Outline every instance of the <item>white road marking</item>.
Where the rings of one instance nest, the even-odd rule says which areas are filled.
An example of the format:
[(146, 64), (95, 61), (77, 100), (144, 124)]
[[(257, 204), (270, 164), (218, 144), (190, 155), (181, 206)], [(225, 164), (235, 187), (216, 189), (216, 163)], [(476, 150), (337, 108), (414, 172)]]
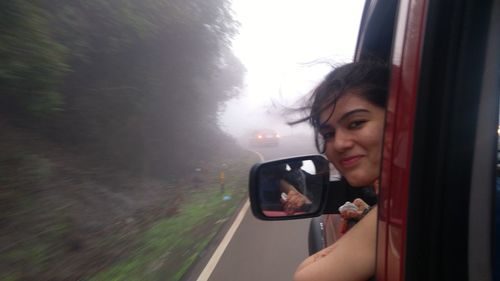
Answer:
[(261, 162), (265, 161), (264, 160), (264, 158), (262, 154), (256, 151), (250, 150), (252, 152), (258, 155), (260, 159)]
[[(213, 272), (221, 257), (242, 221), (245, 214), (249, 208), (250, 204), (248, 198), (244, 205), (240, 211), (232, 225), (217, 248), (207, 264), (199, 276), (197, 281), (207, 281)], [(262, 154), (256, 151), (250, 151), (256, 153), (259, 157), (261, 162), (265, 160)]]
[(250, 205), (249, 200), (247, 200), (237, 216), (233, 224), (230, 228), (217, 248), (197, 280), (198, 281), (207, 281), (211, 275), (234, 234), (242, 221), (245, 214), (249, 208)]

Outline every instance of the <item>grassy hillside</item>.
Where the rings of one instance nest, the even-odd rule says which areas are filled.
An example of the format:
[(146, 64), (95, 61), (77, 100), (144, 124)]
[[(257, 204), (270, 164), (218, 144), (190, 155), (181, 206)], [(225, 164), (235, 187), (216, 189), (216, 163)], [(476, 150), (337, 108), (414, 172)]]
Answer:
[[(197, 256), (246, 197), (248, 169), (258, 160), (256, 156), (241, 150), (233, 149), (220, 153), (217, 160), (203, 165), (198, 169), (160, 179), (133, 176), (122, 171), (90, 162), (76, 149), (64, 148), (23, 130), (3, 126), (0, 143), (0, 280), (179, 280)], [(225, 192), (221, 193), (218, 173), (225, 168)], [(224, 201), (223, 195), (230, 195), (232, 199)]]

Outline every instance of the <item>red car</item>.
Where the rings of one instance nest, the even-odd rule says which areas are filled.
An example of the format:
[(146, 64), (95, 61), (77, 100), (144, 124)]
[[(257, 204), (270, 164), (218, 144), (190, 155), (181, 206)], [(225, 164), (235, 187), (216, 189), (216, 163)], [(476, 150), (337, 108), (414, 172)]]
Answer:
[[(358, 39), (355, 61), (375, 56), (388, 62), (392, 66), (389, 98), (387, 109), (380, 188), (378, 199), (378, 220), (376, 280), (500, 280), (500, 178), (496, 169), (500, 84), (500, 0), (458, 0), (452, 1), (422, 0), (374, 0), (366, 2)], [(324, 202), (319, 211), (310, 213), (309, 217), (324, 215), (313, 220), (311, 238), (314, 244), (324, 247), (334, 242), (338, 236), (337, 220)], [(302, 214), (279, 219), (303, 218), (307, 216)], [(328, 191), (326, 203), (336, 199)], [(319, 238), (313, 237), (319, 232)]]

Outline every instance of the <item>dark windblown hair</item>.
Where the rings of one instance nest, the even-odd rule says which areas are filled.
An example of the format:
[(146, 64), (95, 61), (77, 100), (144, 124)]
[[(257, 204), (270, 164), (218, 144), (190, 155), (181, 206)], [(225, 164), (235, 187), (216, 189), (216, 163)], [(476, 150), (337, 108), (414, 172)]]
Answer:
[(385, 109), (388, 92), (389, 69), (385, 64), (375, 61), (360, 61), (346, 64), (336, 68), (328, 74), (320, 84), (313, 91), (305, 106), (299, 109), (309, 113), (306, 117), (289, 124), (292, 125), (307, 121), (312, 125), (315, 131), (315, 141), (316, 147), (320, 153), (324, 153), (324, 146), (319, 143), (319, 129), (321, 125), (320, 118), (321, 113), (332, 106), (334, 107), (339, 99), (347, 93), (354, 93), (365, 99), (374, 105)]

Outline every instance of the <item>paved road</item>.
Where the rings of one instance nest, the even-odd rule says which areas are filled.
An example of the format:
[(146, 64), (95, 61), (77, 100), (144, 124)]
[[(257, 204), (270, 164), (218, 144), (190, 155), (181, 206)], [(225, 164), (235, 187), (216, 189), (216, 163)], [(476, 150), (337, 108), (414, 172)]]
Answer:
[[(265, 280), (279, 281), (291, 280), (296, 267), (307, 255), (307, 235), (309, 219), (301, 220), (274, 222), (261, 221), (254, 218), (249, 209), (245, 214), (243, 219), (208, 280), (213, 281), (246, 281)], [(308, 154), (314, 153), (314, 149), (310, 139), (305, 140), (300, 138), (283, 138), (279, 147), (267, 148), (255, 148), (267, 160), (295, 155)]]
[(309, 220), (286, 221), (276, 222), (268, 222), (256, 220), (248, 210), (243, 220), (209, 279), (211, 281), (244, 281), (267, 280), (280, 281), (291, 280), (294, 271), (297, 266), (307, 255), (307, 231)]

